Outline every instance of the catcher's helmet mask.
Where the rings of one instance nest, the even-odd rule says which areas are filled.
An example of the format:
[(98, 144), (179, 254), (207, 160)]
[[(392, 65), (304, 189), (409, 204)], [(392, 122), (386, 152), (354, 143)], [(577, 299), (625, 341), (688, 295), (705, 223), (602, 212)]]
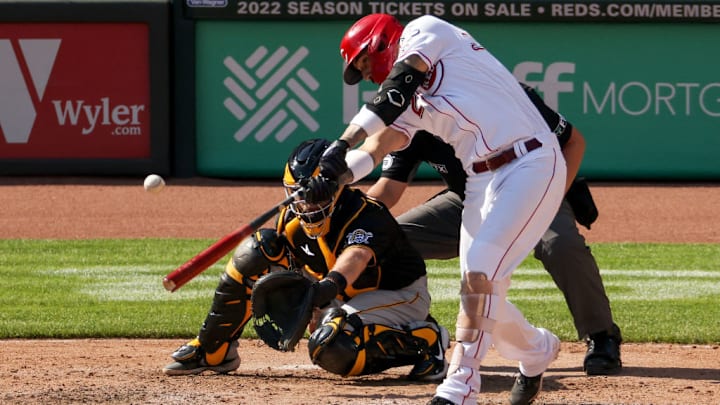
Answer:
[[(320, 158), (331, 142), (324, 139), (311, 139), (303, 142), (294, 149), (290, 156), (286, 165), (283, 181), (286, 195), (289, 196), (300, 188), (301, 180), (319, 175), (320, 171), (319, 164)], [(299, 220), (304, 231), (309, 238), (316, 238), (322, 236), (329, 230), (330, 218), (334, 210), (337, 198), (342, 189), (341, 186), (329, 201), (317, 203), (309, 203), (303, 198), (299, 196), (289, 205), (289, 209)]]

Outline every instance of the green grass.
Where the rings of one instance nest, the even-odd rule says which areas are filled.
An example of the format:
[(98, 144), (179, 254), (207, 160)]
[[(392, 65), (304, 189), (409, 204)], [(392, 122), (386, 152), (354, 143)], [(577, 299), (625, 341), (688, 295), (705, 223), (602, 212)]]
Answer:
[[(185, 338), (195, 335), (209, 308), (214, 290), (227, 258), (222, 260), (173, 294), (163, 290), (161, 280), (165, 275), (209, 245), (213, 240), (197, 239), (143, 239), (139, 240), (0, 240), (0, 338), (49, 338), (114, 337)], [(599, 264), (616, 322), (621, 326), (626, 341), (712, 344), (720, 342), (720, 245), (642, 244), (595, 244), (593, 252)], [(576, 332), (563, 297), (539, 261), (529, 257), (514, 274), (509, 298), (533, 324), (549, 328), (565, 341), (576, 340)], [(456, 260), (428, 262), (434, 316), (453, 332), (458, 305), (459, 272)], [(245, 331), (245, 337), (256, 337), (249, 326)]]

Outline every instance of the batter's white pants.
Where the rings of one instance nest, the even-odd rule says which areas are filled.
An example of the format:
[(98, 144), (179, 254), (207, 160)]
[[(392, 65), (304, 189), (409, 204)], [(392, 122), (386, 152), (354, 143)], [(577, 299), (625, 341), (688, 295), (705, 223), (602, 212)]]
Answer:
[[(503, 357), (518, 361), (520, 370), (525, 376), (535, 376), (543, 372), (555, 358), (559, 340), (549, 331), (532, 326), (517, 308), (505, 299), (513, 271), (527, 256), (548, 228), (563, 198), (566, 179), (566, 165), (555, 136), (551, 133), (537, 137), (543, 145), (495, 171), (468, 176), (462, 219), (460, 243), (460, 272), (482, 272), (495, 283), (493, 295), (486, 295), (483, 316), (496, 322), (490, 331), (481, 331), (479, 339), (472, 342), (458, 342), (463, 348), (466, 357), (471, 357), (479, 364), (493, 343)], [(456, 372), (447, 376), (435, 393), (459, 405), (475, 404), (481, 381), (478, 368), (460, 366)]]

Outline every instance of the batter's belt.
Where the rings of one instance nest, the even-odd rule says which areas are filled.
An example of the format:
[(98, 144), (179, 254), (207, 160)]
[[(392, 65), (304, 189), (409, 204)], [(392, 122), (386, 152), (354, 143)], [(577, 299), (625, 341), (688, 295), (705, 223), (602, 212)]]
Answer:
[[(511, 147), (487, 159), (473, 163), (473, 171), (478, 174), (488, 171), (488, 170), (493, 171), (512, 161), (518, 157), (515, 150), (515, 147)], [(527, 152), (526, 153), (536, 149), (542, 146), (541, 142), (535, 138), (523, 142)]]

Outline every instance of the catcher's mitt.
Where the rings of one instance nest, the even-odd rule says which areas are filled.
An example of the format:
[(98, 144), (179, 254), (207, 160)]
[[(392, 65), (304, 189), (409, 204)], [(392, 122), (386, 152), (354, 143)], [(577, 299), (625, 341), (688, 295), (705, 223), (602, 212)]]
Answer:
[(251, 298), (254, 321), (253, 325), (256, 332), (261, 339), (272, 348), (281, 351), (294, 351), (296, 345), (303, 335), (312, 317), (313, 307), (311, 287), (312, 282), (298, 273), (293, 271), (282, 270), (272, 272), (260, 278), (253, 287)]

